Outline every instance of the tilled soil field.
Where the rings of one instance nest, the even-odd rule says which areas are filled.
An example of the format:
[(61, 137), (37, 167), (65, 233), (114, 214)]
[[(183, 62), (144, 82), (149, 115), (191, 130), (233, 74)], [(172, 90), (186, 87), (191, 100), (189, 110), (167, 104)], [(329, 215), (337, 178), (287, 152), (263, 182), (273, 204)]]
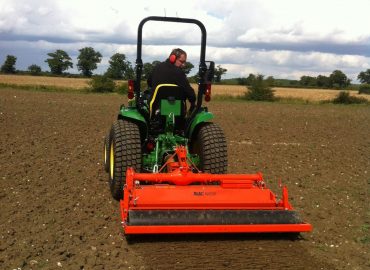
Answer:
[(0, 92), (0, 200), (1, 204), (0, 227), (0, 269), (370, 269), (369, 245), (370, 125), (370, 106), (307, 105), (231, 102), (211, 102), (208, 107), (216, 116), (215, 120), (225, 131), (228, 140), (229, 162), (229, 172), (246, 173), (263, 172), (267, 183), (274, 192), (279, 193), (278, 179), (289, 187), (291, 202), (304, 219), (312, 223), (314, 231), (295, 238), (284, 235), (260, 235), (256, 234), (232, 235), (153, 236), (136, 238), (128, 243), (122, 233), (118, 202), (112, 201), (102, 163), (103, 138), (115, 119), (120, 104), (126, 101), (122, 96), (32, 92), (4, 88)]

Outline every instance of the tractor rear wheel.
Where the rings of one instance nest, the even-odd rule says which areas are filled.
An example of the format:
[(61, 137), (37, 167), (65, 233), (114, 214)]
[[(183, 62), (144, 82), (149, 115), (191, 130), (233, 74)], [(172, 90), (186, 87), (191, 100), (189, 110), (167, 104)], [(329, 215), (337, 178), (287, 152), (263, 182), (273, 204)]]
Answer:
[(225, 137), (222, 129), (215, 123), (209, 122), (201, 125), (196, 134), (195, 138), (193, 138), (190, 147), (190, 153), (199, 155), (200, 161), (199, 168), (202, 172), (216, 174), (223, 174), (227, 172), (227, 146)]
[(109, 154), (110, 148), (110, 133), (108, 132), (109, 133), (105, 136), (104, 143), (104, 150), (103, 148), (104, 154), (104, 168), (107, 173), (109, 172), (110, 161), (109, 160), (110, 152)]
[(109, 183), (112, 196), (114, 199), (119, 200), (123, 198), (123, 189), (126, 179), (126, 171), (128, 167), (132, 167), (136, 171), (141, 171), (141, 162), (142, 158), (141, 153), (141, 144), (139, 127), (134, 123), (124, 120), (117, 120), (112, 126), (110, 133), (109, 168)]

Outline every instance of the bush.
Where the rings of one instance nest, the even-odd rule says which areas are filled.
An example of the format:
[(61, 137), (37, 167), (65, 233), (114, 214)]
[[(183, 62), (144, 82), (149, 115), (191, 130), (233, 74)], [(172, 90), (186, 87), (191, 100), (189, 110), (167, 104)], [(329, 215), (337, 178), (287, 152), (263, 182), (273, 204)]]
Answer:
[(120, 94), (127, 94), (128, 90), (128, 85), (127, 81), (125, 81), (121, 83), (116, 86), (116, 91)]
[(113, 92), (115, 88), (115, 84), (113, 80), (107, 77), (107, 76), (96, 75), (94, 76), (93, 76), (89, 83), (90, 86), (90, 90), (93, 92), (97, 92), (101, 93), (106, 92)]
[(31, 75), (38, 76), (36, 75), (41, 75), (41, 71), (42, 71), (40, 66), (36, 65), (37, 64), (33, 64), (28, 67), (28, 71), (29, 71)]
[(248, 90), (245, 94), (244, 98), (248, 100), (263, 101), (273, 101), (275, 100), (274, 91), (271, 87), (269, 87), (267, 83), (263, 79), (263, 75), (258, 75), (251, 83), (251, 85), (247, 87), (249, 89)]
[(364, 84), (360, 85), (358, 93), (361, 94), (370, 94), (370, 84)]
[(338, 96), (331, 101), (335, 104), (353, 104), (368, 103), (368, 101), (364, 98), (352, 96), (350, 94), (348, 91), (342, 91), (337, 95)]

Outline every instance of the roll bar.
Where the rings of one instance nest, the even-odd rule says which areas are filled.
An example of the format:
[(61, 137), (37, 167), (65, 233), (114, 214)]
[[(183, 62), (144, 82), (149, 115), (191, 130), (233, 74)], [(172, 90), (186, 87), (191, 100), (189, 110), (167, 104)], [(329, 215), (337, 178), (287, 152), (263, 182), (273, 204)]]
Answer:
[(140, 23), (138, 27), (137, 48), (137, 55), (135, 71), (136, 71), (136, 78), (134, 87), (135, 91), (135, 101), (137, 107), (139, 111), (141, 111), (139, 98), (140, 94), (140, 84), (142, 73), (143, 66), (142, 55), (142, 30), (145, 23), (149, 21), (161, 21), (166, 22), (187, 23), (194, 24), (198, 25), (201, 31), (201, 46), (199, 66), (199, 73), (200, 77), (196, 110), (193, 111), (195, 116), (195, 112), (201, 107), (203, 94), (206, 88), (205, 81), (205, 75), (207, 71), (207, 67), (205, 59), (207, 33), (204, 25), (199, 21), (195, 19), (184, 18), (172, 17), (167, 17), (151, 16), (143, 19)]

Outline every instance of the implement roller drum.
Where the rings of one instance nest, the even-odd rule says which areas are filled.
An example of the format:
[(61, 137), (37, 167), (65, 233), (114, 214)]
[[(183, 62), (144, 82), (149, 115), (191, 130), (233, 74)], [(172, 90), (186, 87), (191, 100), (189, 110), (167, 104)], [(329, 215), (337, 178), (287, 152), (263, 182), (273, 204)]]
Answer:
[(178, 225), (239, 225), (246, 224), (244, 225), (261, 224), (299, 224), (303, 223), (298, 215), (295, 211), (277, 210), (130, 210), (129, 213), (128, 226), (135, 226)]

